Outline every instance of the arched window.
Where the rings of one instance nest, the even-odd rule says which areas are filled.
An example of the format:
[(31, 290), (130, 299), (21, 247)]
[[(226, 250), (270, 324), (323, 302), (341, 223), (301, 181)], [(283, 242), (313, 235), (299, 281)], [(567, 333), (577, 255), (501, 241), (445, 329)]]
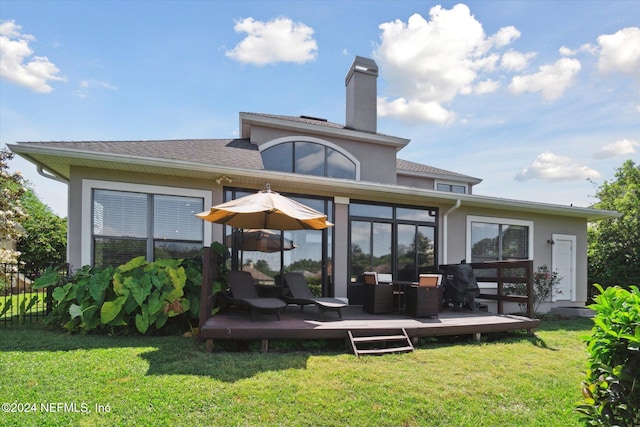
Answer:
[(278, 171), (356, 180), (358, 176), (359, 162), (340, 147), (322, 141), (298, 140), (278, 140), (270, 142), (260, 151), (265, 169)]

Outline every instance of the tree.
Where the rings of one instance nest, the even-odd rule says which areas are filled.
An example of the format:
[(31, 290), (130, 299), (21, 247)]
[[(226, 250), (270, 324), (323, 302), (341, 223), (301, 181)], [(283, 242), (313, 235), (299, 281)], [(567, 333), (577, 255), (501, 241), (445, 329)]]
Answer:
[[(0, 202), (0, 243), (5, 242), (15, 242), (23, 233), (23, 229), (20, 224), (27, 218), (27, 213), (23, 208), (20, 201), (25, 191), (24, 179), (19, 172), (13, 173), (9, 173), (8, 168), (8, 161), (14, 157), (14, 154), (4, 147), (0, 152), (0, 189), (1, 193)], [(0, 245), (0, 263), (15, 263), (19, 254), (11, 247), (11, 245)]]
[(21, 200), (23, 206), (29, 215), (22, 223), (25, 233), (18, 241), (17, 249), (21, 252), (18, 260), (24, 267), (25, 271), (32, 272), (42, 271), (49, 266), (62, 266), (66, 261), (67, 228), (66, 219), (59, 217), (46, 205), (40, 201), (32, 189), (27, 188)]
[(640, 284), (640, 167), (636, 167), (633, 161), (627, 160), (616, 172), (616, 180), (612, 182), (604, 182), (597, 191), (596, 196), (600, 201), (593, 206), (597, 208), (614, 210), (622, 214), (622, 217), (604, 220), (591, 225), (588, 231), (588, 274), (590, 283), (598, 283), (602, 286)]

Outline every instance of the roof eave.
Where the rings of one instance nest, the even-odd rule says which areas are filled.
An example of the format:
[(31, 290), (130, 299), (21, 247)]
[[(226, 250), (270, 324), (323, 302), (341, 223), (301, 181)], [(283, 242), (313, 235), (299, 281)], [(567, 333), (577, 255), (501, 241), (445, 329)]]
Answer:
[(144, 166), (157, 169), (156, 174), (196, 177), (203, 179), (214, 179), (219, 176), (224, 175), (232, 179), (234, 183), (254, 186), (259, 189), (267, 182), (271, 182), (273, 188), (281, 188), (285, 191), (315, 191), (322, 194), (349, 197), (357, 194), (358, 198), (369, 199), (383, 198), (390, 202), (405, 203), (408, 198), (430, 200), (436, 203), (455, 204), (458, 199), (465, 206), (499, 209), (508, 209), (514, 211), (582, 218), (592, 221), (621, 217), (620, 213), (613, 211), (500, 198), (470, 194), (450, 193), (404, 186), (296, 174), (264, 170), (205, 164), (186, 161), (150, 158), (58, 148), (37, 147), (19, 144), (7, 144), (11, 150), (28, 160), (58, 174), (60, 169), (40, 161), (37, 156), (55, 156), (61, 159), (60, 165), (74, 165), (74, 160), (83, 160), (110, 163), (113, 169), (120, 169), (123, 165), (134, 166)]
[(434, 173), (413, 171), (409, 171), (401, 169), (398, 169), (397, 172), (398, 175), (414, 177), (425, 178), (447, 181), (452, 181), (476, 185), (482, 182), (482, 179), (477, 178), (469, 176), (457, 175), (451, 175)]

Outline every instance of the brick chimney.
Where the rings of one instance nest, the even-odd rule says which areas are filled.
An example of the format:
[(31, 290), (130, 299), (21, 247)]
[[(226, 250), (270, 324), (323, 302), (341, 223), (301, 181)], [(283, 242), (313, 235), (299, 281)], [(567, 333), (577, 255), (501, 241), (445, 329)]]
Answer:
[(346, 127), (354, 130), (377, 133), (377, 85), (378, 67), (374, 60), (366, 58), (357, 55), (347, 75), (345, 83), (346, 87)]

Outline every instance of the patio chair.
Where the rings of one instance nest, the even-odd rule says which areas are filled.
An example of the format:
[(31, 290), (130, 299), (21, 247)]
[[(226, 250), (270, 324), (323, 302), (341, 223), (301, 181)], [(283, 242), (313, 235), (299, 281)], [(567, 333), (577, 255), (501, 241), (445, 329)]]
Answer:
[(286, 304), (278, 298), (264, 298), (259, 296), (258, 292), (253, 280), (251, 273), (243, 271), (230, 271), (228, 276), (231, 293), (230, 302), (246, 307), (250, 308), (253, 320), (255, 320), (255, 316), (257, 312), (275, 314), (280, 321), (280, 312), (286, 308)]
[(389, 283), (379, 283), (378, 278), (378, 274), (375, 272), (364, 272), (363, 310), (367, 312), (375, 314), (386, 313), (390, 313), (394, 311), (393, 302), (394, 292), (393, 285)]
[(291, 272), (284, 274), (284, 279), (285, 291), (282, 298), (288, 303), (293, 304), (300, 305), (302, 310), (305, 305), (313, 304), (317, 306), (322, 318), (326, 311), (334, 311), (338, 313), (339, 318), (342, 318), (341, 309), (348, 305), (343, 301), (335, 298), (327, 297), (316, 297), (311, 291), (303, 274), (299, 273)]
[(414, 317), (428, 317), (433, 316), (437, 317), (441, 310), (443, 301), (442, 282), (442, 275), (438, 274), (420, 274), (418, 284), (410, 287), (406, 289), (406, 310), (408, 314)]

